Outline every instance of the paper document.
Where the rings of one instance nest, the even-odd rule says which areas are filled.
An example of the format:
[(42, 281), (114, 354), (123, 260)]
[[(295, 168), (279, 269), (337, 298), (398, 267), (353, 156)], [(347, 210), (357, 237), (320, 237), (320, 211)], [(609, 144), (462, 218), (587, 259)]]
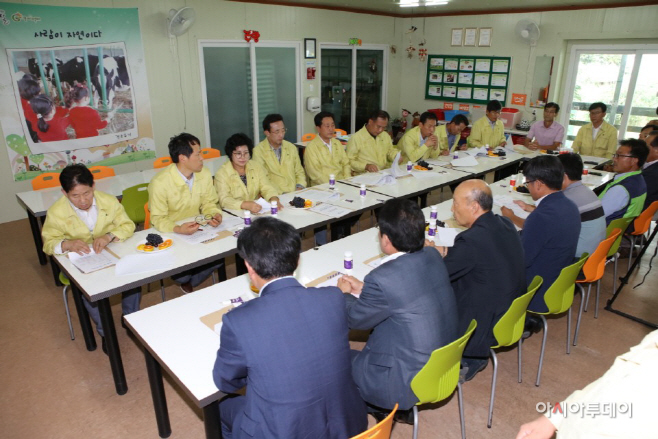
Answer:
[[(229, 214), (224, 214), (222, 217), (222, 223), (218, 227), (214, 229), (216, 232), (228, 230), (231, 230), (239, 226), (244, 226), (244, 219), (239, 217), (234, 216)], [(205, 228), (210, 228), (210, 226), (206, 226)]]
[(482, 156), (487, 156), (488, 152), (486, 148), (487, 147), (482, 147), (478, 148), (471, 148), (464, 152), (468, 155), (473, 156), (471, 157)]
[(473, 157), (468, 155), (464, 157), (457, 159), (453, 159), (451, 162), (452, 165), (456, 167), (471, 167), (476, 166), (479, 164), (475, 157)]
[(463, 230), (455, 228), (450, 228), (438, 227), (434, 241), (437, 246), (452, 247), (454, 244), (455, 237)]
[(173, 252), (161, 252), (163, 253), (134, 254), (126, 255), (117, 262), (115, 269), (115, 276), (122, 276), (144, 273), (159, 270), (157, 271), (165, 270), (174, 266), (175, 262), (175, 257)]
[(267, 201), (261, 197), (255, 202), (261, 206), (261, 210), (256, 214), (263, 214), (270, 213), (271, 211), (271, 206), (270, 202)]
[(393, 160), (391, 167), (388, 170), (392, 176), (396, 178), (400, 177), (405, 176), (408, 174), (406, 170), (406, 164), (404, 165), (404, 169), (401, 169), (399, 162), (401, 154), (399, 151)]
[(344, 273), (337, 271), (332, 271), (330, 273), (305, 284), (306, 287), (321, 287), (332, 286), (337, 287), (338, 279), (344, 275)]
[[(534, 152), (523, 145), (517, 144), (515, 146), (514, 144), (511, 150), (513, 152), (521, 154), (529, 154)], [(506, 148), (506, 150), (509, 150), (509, 148)]]
[(494, 195), (494, 204), (500, 207), (506, 207), (512, 210), (515, 215), (523, 219), (528, 217), (529, 213), (524, 210), (518, 205), (515, 203), (513, 198), (509, 196), (503, 195)]
[[(411, 175), (416, 178), (423, 179), (429, 178), (433, 178), (438, 176), (438, 172), (429, 171), (425, 171), (413, 170)], [(446, 171), (441, 171), (444, 172)]]
[(82, 272), (86, 274), (115, 265), (119, 259), (104, 249), (100, 254), (96, 254), (90, 246), (91, 252), (82, 256), (74, 252), (69, 252), (68, 257), (72, 264)]
[(383, 253), (380, 254), (374, 257), (370, 258), (365, 261), (364, 260), (364, 264), (374, 269), (381, 265), (383, 260), (387, 257), (387, 255)]
[(305, 190), (297, 191), (293, 192), (282, 195), (279, 197), (283, 205), (287, 205), (294, 197), (300, 197), (305, 199), (310, 200), (315, 204), (325, 202), (332, 200), (339, 200), (341, 195), (340, 192), (327, 190), (309, 189), (303, 189)]
[(365, 184), (368, 186), (376, 186), (389, 185), (396, 184), (396, 179), (391, 175), (387, 173), (365, 173), (360, 175), (359, 175), (352, 178), (351, 181), (357, 184)]
[(222, 321), (223, 315), (224, 315), (236, 307), (237, 307), (244, 303), (244, 300), (240, 297), (227, 301), (222, 302), (223, 308), (206, 315), (200, 317), (201, 322), (205, 324), (209, 328), (219, 335), (221, 334)]
[(326, 203), (322, 203), (311, 208), (309, 210), (313, 212), (328, 216), (333, 218), (337, 218), (342, 217), (353, 212), (352, 210), (330, 204)]
[(217, 236), (217, 229), (220, 227), (214, 228), (208, 225), (206, 225), (198, 229), (197, 231), (190, 235), (176, 234), (176, 239), (181, 240), (189, 244), (197, 244), (212, 240)]

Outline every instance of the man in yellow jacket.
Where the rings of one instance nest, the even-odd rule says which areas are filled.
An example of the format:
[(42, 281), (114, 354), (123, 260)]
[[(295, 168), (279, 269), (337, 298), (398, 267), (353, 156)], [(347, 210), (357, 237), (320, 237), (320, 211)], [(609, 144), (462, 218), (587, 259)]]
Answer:
[(317, 114), (314, 118), (315, 125), (318, 135), (311, 141), (307, 144), (304, 154), (304, 164), (308, 177), (311, 186), (318, 185), (329, 182), (329, 176), (333, 174), (336, 180), (345, 179), (351, 177), (351, 169), (347, 155), (344, 147), (335, 137), (335, 126), (334, 115), (326, 110)]
[[(170, 139), (168, 147), (173, 163), (156, 174), (149, 184), (149, 209), (151, 213), (151, 223), (159, 232), (191, 235), (201, 226), (194, 220), (177, 225), (176, 222), (200, 215), (209, 216), (208, 225), (216, 227), (222, 222), (222, 212), (218, 205), (218, 196), (213, 184), (211, 173), (203, 165), (199, 139), (189, 133), (182, 133)], [(171, 277), (179, 283), (184, 293), (188, 293), (205, 280), (221, 263), (213, 262)]]
[(618, 132), (616, 128), (604, 120), (607, 110), (607, 106), (601, 102), (597, 102), (590, 105), (589, 110), (589, 115), (591, 123), (586, 124), (580, 128), (572, 145), (573, 151), (580, 154), (605, 158), (611, 158), (617, 149), (618, 141)]
[(350, 137), (347, 146), (347, 154), (353, 173), (360, 174), (367, 172), (375, 172), (390, 167), (391, 163), (399, 151), (398, 149), (393, 146), (390, 135), (385, 131), (390, 117), (386, 111), (378, 110), (371, 114), (366, 125), (356, 133)]
[[(133, 235), (135, 226), (126, 213), (124, 208), (113, 195), (94, 190), (94, 180), (90, 171), (82, 163), (64, 167), (59, 178), (64, 196), (54, 203), (48, 210), (42, 233), (44, 245), (43, 251), (49, 255), (73, 252), (83, 255), (92, 252), (99, 253), (111, 242), (123, 241)], [(139, 310), (141, 296), (139, 287), (123, 293), (122, 310), (125, 315)], [(105, 340), (97, 303), (91, 303), (83, 297), (84, 303), (102, 338), (102, 349), (106, 352)]]
[(435, 133), (439, 142), (439, 150), (441, 155), (447, 155), (457, 149), (461, 138), (461, 133), (468, 125), (468, 119), (462, 114), (456, 114), (450, 122), (444, 125), (437, 126)]
[(473, 123), (472, 129), (467, 141), (469, 148), (478, 148), (487, 145), (492, 149), (504, 145), (506, 141), (504, 133), (504, 125), (499, 119), (502, 106), (500, 102), (496, 100), (492, 100), (487, 103), (486, 112), (485, 116)]
[(423, 112), (420, 117), (420, 121), (419, 125), (406, 132), (400, 141), (399, 145), (402, 152), (402, 161), (405, 162), (409, 161), (416, 162), (422, 159), (435, 158), (440, 155), (439, 140), (436, 134), (437, 122), (437, 118), (435, 114), (430, 112)]
[(268, 114), (263, 121), (263, 128), (266, 138), (253, 149), (253, 159), (265, 169), (271, 182), (278, 194), (292, 192), (306, 187), (306, 176), (301, 163), (297, 147), (284, 139), (286, 130), (283, 118), (280, 114)]

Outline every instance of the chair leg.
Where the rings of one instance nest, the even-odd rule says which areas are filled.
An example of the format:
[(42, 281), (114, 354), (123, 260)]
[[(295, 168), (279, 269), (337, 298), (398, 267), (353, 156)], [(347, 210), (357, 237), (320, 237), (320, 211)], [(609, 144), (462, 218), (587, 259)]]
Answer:
[(591, 284), (592, 283), (588, 284), (588, 289), (586, 299), (585, 301), (584, 312), (587, 312), (588, 310), (589, 301), (591, 289)]
[(72, 325), (70, 313), (68, 303), (68, 298), (67, 294), (68, 286), (64, 286), (63, 291), (63, 298), (65, 309), (67, 319), (70, 333), (71, 340), (75, 340), (74, 331), (72, 327)]
[(543, 324), (543, 333), (542, 344), (540, 353), (540, 357), (537, 376), (536, 384), (537, 388), (540, 384), (540, 380), (543, 363), (544, 354), (545, 352), (545, 348), (547, 337), (547, 332), (548, 328), (546, 319), (543, 315), (539, 315), (542, 320)]
[(490, 350), (490, 355), (492, 360), (493, 366), (492, 383), (490, 400), (488, 420), (487, 427), (491, 428), (492, 423), (493, 411), (493, 406), (495, 395), (496, 384), (497, 376), (498, 364), (496, 355), (492, 348)]
[(617, 269), (618, 261), (619, 254), (617, 253), (614, 257), (614, 262), (613, 281), (613, 290), (612, 288), (613, 295), (616, 290), (617, 273)]
[(522, 336), (519, 340), (517, 348), (518, 352), (518, 383), (522, 383), (522, 350), (523, 338)]
[[(578, 316), (577, 321), (576, 329), (573, 342), (573, 346), (576, 346), (580, 327), (582, 314), (584, 306), (585, 297), (584, 296), (584, 290), (582, 286), (582, 285), (577, 283), (576, 285), (578, 286), (580, 292), (581, 298)], [(588, 287), (588, 297), (589, 295), (589, 291), (591, 287), (591, 283)]]
[(465, 423), (463, 405), (463, 396), (461, 383), (458, 382), (457, 386), (458, 394), (458, 398), (460, 417), (461, 431), (462, 439), (466, 439), (465, 427)]
[(567, 336), (566, 347), (567, 345), (566, 352), (568, 354), (570, 354), (570, 340), (571, 326), (572, 312), (570, 307), (567, 313), (567, 315), (568, 320), (567, 321)]
[(160, 283), (161, 289), (161, 293), (162, 301), (164, 302), (166, 300), (165, 295), (164, 281), (161, 278)]
[(600, 278), (598, 282), (597, 280), (596, 293), (596, 301), (595, 318), (598, 318), (599, 299), (600, 293)]
[(414, 421), (413, 432), (413, 439), (417, 439), (418, 429), (418, 409), (416, 405), (414, 405), (413, 408)]
[(631, 262), (633, 257), (635, 246), (635, 236), (633, 235), (632, 234), (630, 238), (631, 244), (629, 253), (628, 264), (627, 272), (630, 271), (631, 266)]
[(226, 268), (226, 264), (225, 259), (220, 260), (222, 263), (218, 269), (217, 268), (218, 280), (221, 282), (227, 280)]

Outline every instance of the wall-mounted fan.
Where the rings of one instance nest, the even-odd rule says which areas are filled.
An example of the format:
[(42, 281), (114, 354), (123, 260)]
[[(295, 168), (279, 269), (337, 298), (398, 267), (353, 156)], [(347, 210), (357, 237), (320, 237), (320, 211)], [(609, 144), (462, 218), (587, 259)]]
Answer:
[(168, 30), (169, 36), (180, 36), (189, 30), (193, 24), (196, 18), (195, 10), (191, 7), (184, 7), (178, 10), (172, 9), (169, 11), (168, 24)]
[(536, 46), (538, 40), (540, 36), (540, 30), (538, 25), (533, 21), (528, 19), (524, 19), (517, 23), (515, 29), (515, 33), (522, 39), (527, 42), (532, 46)]

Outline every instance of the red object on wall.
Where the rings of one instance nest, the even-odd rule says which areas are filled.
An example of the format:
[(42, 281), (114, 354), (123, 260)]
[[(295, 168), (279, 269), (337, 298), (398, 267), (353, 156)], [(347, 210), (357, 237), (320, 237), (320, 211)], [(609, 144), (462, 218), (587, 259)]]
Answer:
[(307, 70), (307, 80), (312, 80), (316, 78), (316, 68), (314, 67), (308, 67)]
[(445, 102), (444, 105), (443, 109), (446, 110), (453, 110), (453, 103), (449, 102)]
[(253, 38), (253, 40), (256, 44), (259, 40), (260, 34), (258, 31), (250, 30), (243, 30), (244, 34), (244, 37), (245, 41), (250, 42)]

